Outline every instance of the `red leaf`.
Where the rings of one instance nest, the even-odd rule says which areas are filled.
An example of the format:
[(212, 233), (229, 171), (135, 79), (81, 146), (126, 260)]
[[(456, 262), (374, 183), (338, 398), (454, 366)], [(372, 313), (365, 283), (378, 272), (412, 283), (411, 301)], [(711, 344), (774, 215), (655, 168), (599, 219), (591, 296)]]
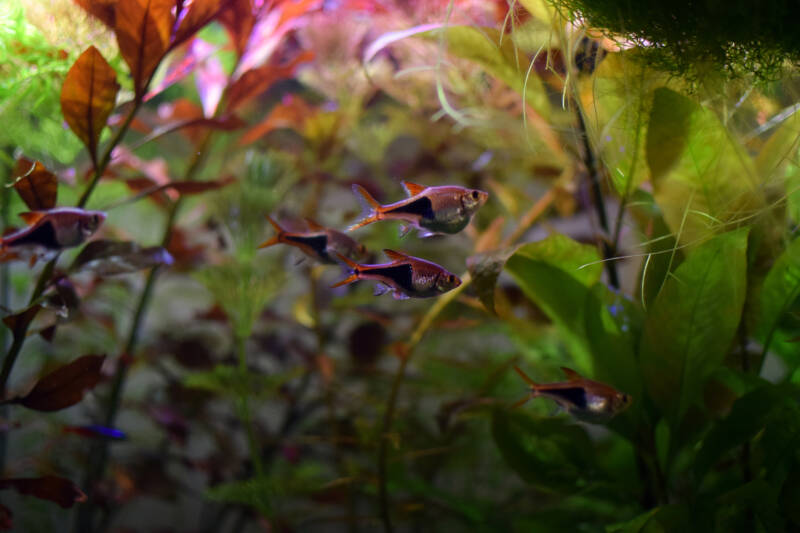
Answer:
[(69, 407), (81, 401), (86, 390), (94, 388), (102, 377), (101, 370), (105, 357), (104, 355), (85, 355), (61, 367), (41, 378), (27, 395), (13, 401), (29, 408), (40, 411), (55, 411)]
[(255, 23), (255, 18), (253, 5), (251, 0), (232, 0), (221, 12), (219, 16), (219, 21), (228, 30), (231, 35), (231, 39), (239, 57), (244, 53)]
[(114, 29), (115, 15), (115, 5), (117, 0), (74, 0), (76, 4), (82, 8), (90, 14), (98, 19), (110, 28)]
[(175, 5), (175, 0), (117, 0), (115, 15), (115, 31), (121, 54), (129, 67), (137, 96), (141, 95), (148, 84), (150, 79), (169, 47), (170, 35), (174, 20), (172, 10)]
[(217, 106), (228, 83), (228, 77), (219, 58), (215, 53), (216, 47), (200, 39), (195, 39), (191, 45), (196, 55), (206, 57), (203, 61), (198, 64), (195, 74), (195, 79), (204, 114), (209, 117), (215, 113)]
[(265, 120), (248, 130), (240, 139), (240, 144), (248, 144), (257, 140), (273, 130), (278, 128), (291, 127), (297, 130), (303, 125), (306, 119), (314, 113), (314, 109), (310, 106), (301, 98), (290, 95), (284, 98), (283, 102), (272, 109)]
[(230, 89), (227, 107), (230, 112), (243, 104), (267, 90), (274, 82), (280, 79), (291, 77), (295, 69), (299, 64), (313, 60), (314, 54), (309, 51), (305, 51), (296, 56), (289, 64), (276, 66), (270, 65), (247, 71), (238, 79), (234, 82)]
[(193, 0), (187, 9), (184, 4), (184, 10), (179, 17), (179, 23), (170, 48), (174, 48), (189, 38), (204, 26), (210, 22), (219, 15), (224, 6), (230, 2), (230, 0)]
[(70, 508), (77, 502), (84, 502), (87, 498), (85, 494), (71, 481), (67, 479), (55, 476), (46, 476), (37, 478), (18, 478), (0, 479), (0, 489), (12, 488), (21, 494), (33, 496), (37, 498), (52, 501), (64, 508)]
[(38, 313), (41, 308), (41, 305), (34, 305), (18, 313), (5, 316), (2, 320), (5, 325), (12, 331), (14, 338), (24, 337), (30, 324)]
[(55, 207), (57, 198), (57, 188), (58, 184), (56, 176), (48, 170), (39, 161), (34, 162), (20, 156), (12, 176), (13, 186), (30, 210), (45, 210)]
[(90, 46), (76, 61), (68, 72), (63, 84), (60, 98), (62, 113), (66, 122), (87, 148), (93, 161), (97, 160), (97, 142), (111, 112), (114, 107), (119, 86), (116, 79), (116, 73), (94, 46)]

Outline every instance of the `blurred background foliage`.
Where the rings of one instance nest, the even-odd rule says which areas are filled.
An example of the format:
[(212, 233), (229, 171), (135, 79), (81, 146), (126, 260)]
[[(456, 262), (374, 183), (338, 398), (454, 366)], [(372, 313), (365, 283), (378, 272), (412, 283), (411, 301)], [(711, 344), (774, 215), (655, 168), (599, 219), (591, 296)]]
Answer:
[[(107, 354), (99, 384), (76, 406), (50, 415), (4, 405), (3, 445), (4, 479), (64, 477), (87, 495), (73, 507), (2, 489), (0, 515), (20, 531), (688, 531), (780, 531), (800, 529), (800, 395), (800, 246), (795, 236), (800, 214), (796, 58), (794, 45), (748, 35), (730, 38), (709, 2), (708, 17), (692, 22), (629, 6), (624, 19), (611, 3), (526, 0), (293, 0), (184, 3), (221, 9), (195, 34), (166, 54), (141, 95), (111, 27), (89, 14), (127, 1), (8, 1), (0, 15), (0, 147), (6, 180), (21, 156), (44, 163), (58, 178), (59, 206), (76, 205), (98, 167), (63, 120), (59, 98), (66, 73), (91, 43), (110, 64), (122, 88), (100, 143), (110, 155), (86, 206), (109, 214), (97, 238), (164, 247), (172, 264), (145, 263), (114, 276), (67, 267), (80, 250), (65, 250), (44, 293), (51, 304), (37, 313), (8, 383), (8, 398), (22, 396), (43, 375), (82, 354)], [(394, 222), (375, 223), (352, 234), (371, 251), (368, 262), (384, 262), (380, 249), (399, 249), (461, 274), (463, 286), (435, 299), (398, 301), (372, 295), (368, 282), (330, 290), (343, 270), (314, 263), (292, 248), (256, 249), (273, 231), (262, 216), (269, 213), (289, 229), (305, 230), (304, 216), (341, 230), (359, 216), (351, 185), (360, 183), (385, 204), (403, 198), (401, 179), (428, 185), (457, 184), (487, 190), (491, 198), (463, 232), (443, 238), (400, 237)], [(546, 399), (509, 409), (528, 389), (511, 368), (515, 363), (540, 383), (564, 381), (562, 365), (628, 393), (634, 405), (605, 426), (577, 422)], [(16, 262), (2, 265), (0, 285), (4, 314), (22, 311), (45, 267)], [(27, 209), (11, 188), (3, 187), (4, 226), (20, 226), (13, 215)], [(236, 81), (262, 66), (255, 84), (236, 97)], [(772, 10), (768, 21), (751, 17), (759, 36), (782, 19)], [(96, 424), (125, 432), (113, 440), (86, 428)]]

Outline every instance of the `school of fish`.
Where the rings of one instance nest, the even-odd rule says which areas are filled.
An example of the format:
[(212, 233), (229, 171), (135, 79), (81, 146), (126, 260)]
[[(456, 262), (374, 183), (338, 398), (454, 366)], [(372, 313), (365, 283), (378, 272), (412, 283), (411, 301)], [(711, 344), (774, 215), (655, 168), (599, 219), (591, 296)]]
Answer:
[[(334, 229), (324, 227), (312, 220), (306, 219), (307, 231), (288, 232), (267, 214), (267, 219), (277, 233), (258, 247), (264, 248), (279, 244), (293, 246), (308, 256), (324, 264), (340, 264), (348, 268), (348, 276), (331, 287), (343, 286), (362, 280), (376, 281), (374, 295), (390, 293), (398, 300), (436, 297), (460, 286), (463, 281), (440, 265), (398, 251), (383, 249), (390, 262), (375, 264), (364, 264), (356, 262), (367, 254), (366, 248), (345, 234)], [(402, 183), (408, 198), (382, 206), (362, 185), (354, 184), (352, 188), (363, 208), (362, 218), (347, 229), (352, 231), (381, 220), (395, 220), (403, 223), (400, 227), (401, 237), (416, 228), (419, 237), (425, 238), (437, 235), (458, 233), (466, 227), (475, 213), (487, 201), (489, 194), (484, 191), (452, 185), (426, 187), (406, 180)], [(564, 382), (542, 384), (535, 382), (518, 367), (513, 368), (529, 386), (529, 394), (512, 407), (518, 407), (533, 398), (542, 397), (551, 399), (569, 414), (581, 421), (599, 424), (606, 423), (630, 406), (632, 397), (606, 384), (588, 379), (568, 368), (561, 367), (568, 380)]]

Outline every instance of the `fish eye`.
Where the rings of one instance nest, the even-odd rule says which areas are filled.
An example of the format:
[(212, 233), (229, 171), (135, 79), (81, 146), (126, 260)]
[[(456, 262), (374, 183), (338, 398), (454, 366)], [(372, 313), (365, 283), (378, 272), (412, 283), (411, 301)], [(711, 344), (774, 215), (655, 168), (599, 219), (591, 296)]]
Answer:
[(479, 192), (475, 190), (473, 190), (471, 194), (473, 199), (476, 200), (480, 199), (479, 198)]

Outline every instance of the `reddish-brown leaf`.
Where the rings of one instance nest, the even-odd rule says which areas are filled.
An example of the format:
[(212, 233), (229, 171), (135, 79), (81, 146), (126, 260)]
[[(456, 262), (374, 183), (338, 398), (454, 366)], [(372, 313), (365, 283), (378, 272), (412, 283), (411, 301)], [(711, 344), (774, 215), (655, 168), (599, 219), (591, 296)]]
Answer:
[(55, 411), (69, 407), (81, 401), (86, 391), (96, 386), (102, 377), (101, 370), (106, 355), (85, 355), (61, 367), (41, 378), (27, 395), (13, 401), (29, 408), (40, 411)]
[(98, 19), (110, 28), (114, 29), (115, 15), (115, 5), (118, 0), (74, 0), (76, 4), (93, 16)]
[(247, 71), (238, 79), (234, 82), (229, 91), (227, 109), (232, 111), (248, 101), (266, 91), (272, 84), (278, 80), (291, 77), (295, 69), (299, 64), (313, 60), (314, 54), (310, 51), (303, 51), (286, 65), (269, 65)]
[(133, 79), (136, 94), (140, 96), (146, 88), (150, 79), (169, 47), (171, 30), (174, 22), (172, 10), (175, 6), (175, 0), (117, 0), (115, 15), (115, 31), (121, 54), (128, 65)]
[(11, 330), (15, 339), (25, 336), (27, 331), (28, 327), (42, 307), (38, 305), (34, 305), (18, 313), (5, 316), (2, 320), (5, 325)]
[(219, 19), (220, 23), (229, 31), (234, 46), (239, 56), (243, 54), (246, 48), (255, 23), (255, 18), (252, 0), (233, 0), (220, 12)]
[(0, 479), (0, 489), (5, 489), (12, 488), (21, 494), (33, 496), (37, 498), (52, 501), (64, 508), (70, 508), (77, 502), (84, 502), (87, 498), (85, 494), (71, 481), (67, 479), (55, 476), (45, 476), (37, 478), (14, 478)]
[(173, 48), (185, 41), (220, 14), (220, 11), (232, 0), (193, 0), (188, 8), (184, 2), (184, 9), (180, 16), (180, 21), (172, 42), (169, 48)]
[(190, 195), (203, 193), (212, 190), (223, 188), (235, 182), (237, 180), (232, 176), (227, 176), (218, 180), (198, 181), (180, 181), (174, 182), (164, 187), (177, 191), (180, 195)]
[(48, 170), (38, 161), (34, 162), (21, 156), (17, 161), (15, 169), (12, 175), (12, 181), (15, 189), (30, 210), (45, 210), (56, 206), (58, 182), (56, 176)]
[(267, 116), (265, 120), (249, 129), (239, 140), (240, 144), (246, 145), (255, 141), (262, 137), (274, 129), (290, 127), (298, 131), (304, 124), (306, 119), (315, 113), (315, 109), (309, 105), (301, 98), (294, 96), (289, 96), (284, 98), (282, 103), (273, 108)]
[(110, 114), (114, 107), (119, 86), (116, 79), (116, 73), (94, 46), (90, 46), (76, 61), (67, 73), (61, 92), (61, 109), (65, 120), (72, 130), (81, 140), (87, 148), (93, 161), (96, 161), (97, 142)]

